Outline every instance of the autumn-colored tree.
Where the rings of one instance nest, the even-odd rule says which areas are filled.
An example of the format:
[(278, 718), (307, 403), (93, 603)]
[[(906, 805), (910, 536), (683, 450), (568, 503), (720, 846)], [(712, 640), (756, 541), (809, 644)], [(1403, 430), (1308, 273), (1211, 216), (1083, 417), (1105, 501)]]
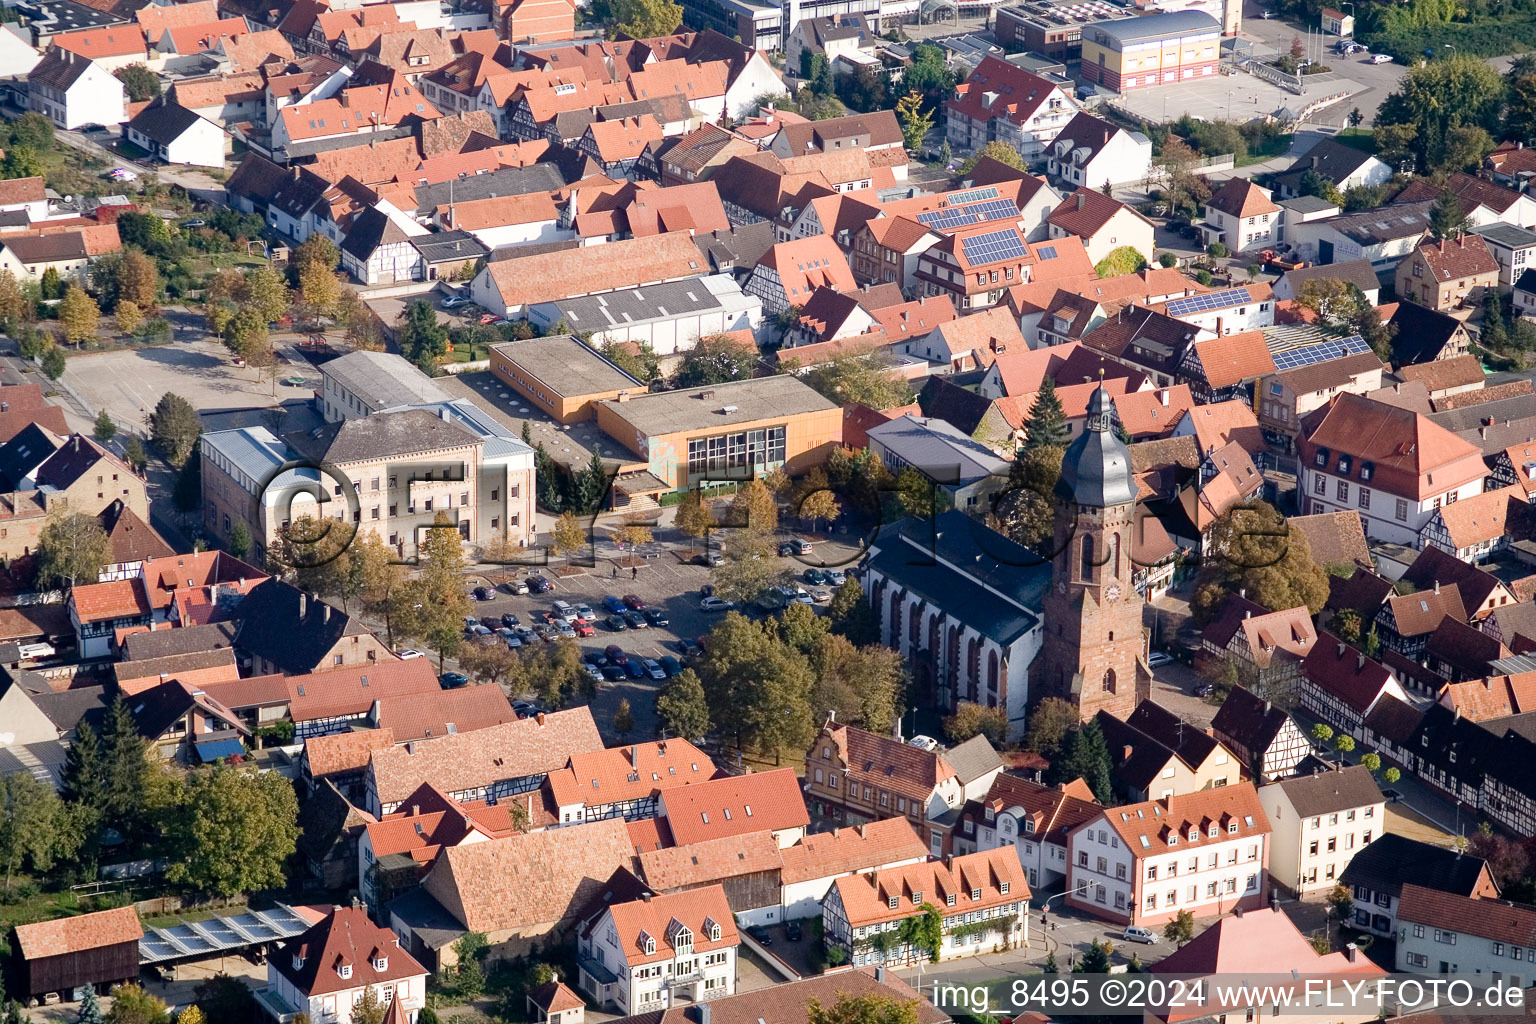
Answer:
[(12, 271), (0, 271), (0, 321), (7, 329), (14, 330), (17, 325), (34, 318), (35, 308)]
[(139, 249), (130, 247), (123, 250), (121, 267), (118, 272), (118, 302), (132, 302), (142, 309), (153, 309), (157, 304), (160, 287), (160, 278), (155, 262)]
[(690, 551), (695, 541), (704, 537), (717, 525), (714, 518), (710, 503), (706, 502), (698, 489), (694, 488), (689, 490), (677, 507), (673, 524), (690, 538)]
[(144, 314), (134, 302), (120, 301), (114, 316), (117, 329), (120, 334), (126, 336), (131, 335), (144, 321)]
[(551, 534), (551, 540), (557, 556), (566, 557), (580, 550), (587, 545), (587, 534), (574, 513), (567, 511), (558, 518)]
[(59, 305), (59, 319), (64, 329), (65, 339), (78, 345), (95, 339), (101, 317), (100, 310), (95, 301), (78, 285), (69, 284)]

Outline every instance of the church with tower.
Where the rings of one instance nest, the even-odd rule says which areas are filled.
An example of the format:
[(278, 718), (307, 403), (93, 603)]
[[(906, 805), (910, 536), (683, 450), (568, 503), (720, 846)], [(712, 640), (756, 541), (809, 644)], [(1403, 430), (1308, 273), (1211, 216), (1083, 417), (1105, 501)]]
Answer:
[(1135, 569), (1130, 557), (1137, 491), (1128, 448), (1115, 430), (1113, 402), (1102, 386), (1090, 398), (1084, 430), (1067, 447), (1055, 495), (1054, 534), (1051, 546), (1051, 580), (1043, 601), (1043, 643), (1031, 670), (1030, 703), (1054, 696), (1076, 704), (1083, 721), (1103, 710), (1122, 720), (1130, 715), (1140, 701), (1150, 697), (1151, 674), (1147, 664), (1142, 621), (1143, 601), (1132, 583)]

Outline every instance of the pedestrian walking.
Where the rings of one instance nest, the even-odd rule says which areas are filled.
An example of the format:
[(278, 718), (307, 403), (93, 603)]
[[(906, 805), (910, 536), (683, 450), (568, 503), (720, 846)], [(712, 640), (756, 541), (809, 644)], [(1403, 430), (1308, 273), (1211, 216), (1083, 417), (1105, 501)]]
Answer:
[(637, 579), (638, 573), (637, 567), (632, 567), (631, 572), (632, 580)]

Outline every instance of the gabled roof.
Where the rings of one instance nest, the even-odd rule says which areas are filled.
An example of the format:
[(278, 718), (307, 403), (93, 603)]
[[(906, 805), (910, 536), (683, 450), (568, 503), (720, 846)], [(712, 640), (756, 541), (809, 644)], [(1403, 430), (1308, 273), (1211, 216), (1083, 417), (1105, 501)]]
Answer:
[[(862, 927), (905, 919), (921, 913), (921, 904), (927, 902), (947, 913), (952, 898), (956, 914), (1030, 899), (1030, 890), (1021, 863), (1011, 847), (1003, 847), (956, 856), (945, 862), (936, 860), (839, 877), (832, 883), (847, 920), (852, 927)], [(894, 897), (896, 907), (889, 906)]]
[[(670, 891), (734, 879), (744, 875), (769, 874), (777, 877), (782, 864), (780, 847), (772, 831), (766, 830), (705, 840), (684, 845), (672, 845), (666, 818), (629, 823), (630, 837), (635, 846), (640, 874), (648, 885), (660, 891)], [(637, 834), (643, 829), (647, 834), (642, 838)]]
[(1437, 702), (1452, 709), (1469, 720), (1478, 722), (1499, 719), (1536, 710), (1536, 670), (1516, 674), (1499, 675), (1457, 683), (1448, 683), (1441, 691)]
[(1276, 183), (1289, 185), (1295, 191), (1303, 174), (1310, 170), (1334, 183), (1341, 182), (1359, 170), (1372, 156), (1369, 152), (1328, 137), (1323, 137), (1300, 157), (1285, 171), (1276, 176)]
[(1511, 516), (1518, 516), (1527, 506), (1525, 489), (1518, 485), (1510, 485), (1440, 507), (1439, 515), (1450, 537), (1451, 544), (1459, 550), (1491, 542), (1502, 536), (1514, 532)]
[[(1244, 837), (1266, 835), (1272, 830), (1253, 784), (1245, 781), (1222, 787), (1114, 807), (1104, 811), (1101, 819), (1114, 829), (1133, 856), (1139, 859), (1164, 853), (1173, 845), (1198, 848), (1203, 844), (1213, 845), (1229, 841), (1232, 834)], [(1212, 827), (1218, 828), (1216, 837), (1208, 834)], [(1176, 844), (1168, 844), (1169, 836), (1176, 836)], [(1228, 830), (1236, 825), (1235, 834)]]
[(682, 950), (700, 954), (739, 945), (735, 917), (721, 885), (708, 885), (674, 894), (650, 896), (634, 901), (612, 905), (607, 910), (618, 937), (618, 952), (630, 967), (671, 960), (679, 955), (678, 936), (686, 935), (688, 941)]
[(21, 956), (30, 961), (71, 954), (83, 953), (89, 950), (138, 941), (145, 935), (134, 906), (120, 908), (19, 925), (14, 929)]
[(1395, 330), (1391, 344), (1393, 365), (1399, 367), (1435, 360), (1443, 350), (1463, 328), (1462, 322), (1446, 313), (1411, 302), (1400, 302), (1387, 322)]
[[(320, 672), (288, 676), (285, 681), (290, 715), (294, 722), (365, 715), (376, 702), (413, 694), (443, 693), (432, 666), (423, 658), (341, 668), (330, 668)], [(400, 739), (415, 738), (401, 735)]]
[(1049, 80), (999, 58), (989, 55), (983, 59), (965, 81), (956, 86), (955, 97), (947, 102), (951, 116), (959, 114), (984, 122), (999, 116), (1017, 125), (1022, 125), (1030, 119), (1059, 87)]
[(357, 771), (366, 768), (374, 751), (387, 749), (395, 745), (394, 735), (389, 729), (363, 729), (307, 738), (304, 744), (304, 755), (310, 776), (317, 779), (340, 772)]
[(1536, 945), (1536, 908), (1490, 899), (1476, 899), (1427, 888), (1409, 883), (1403, 885), (1397, 911), (1398, 921), (1422, 924), (1526, 947)]
[(1476, 894), (1487, 872), (1487, 862), (1481, 857), (1424, 842), (1387, 830), (1354, 854), (1340, 876), (1342, 883), (1397, 895), (1406, 884), (1468, 897)]
[(1268, 191), (1244, 178), (1231, 177), (1205, 202), (1207, 207), (1239, 219), (1277, 213), (1281, 208), (1271, 200)]
[(810, 821), (793, 769), (781, 770), (728, 777), (663, 791), (662, 800), (668, 825), (677, 844), (683, 846), (696, 842), (768, 830), (787, 830), (805, 827)]
[(597, 806), (647, 798), (662, 790), (709, 781), (715, 774), (715, 766), (710, 758), (686, 739), (671, 739), (586, 752), (572, 753), (567, 767), (549, 774), (548, 785), (557, 806)]
[(1369, 464), (1375, 485), (1394, 493), (1423, 499), (1484, 473), (1480, 449), (1420, 414), (1348, 393), (1340, 393), (1326, 406), (1304, 419), (1302, 441), (1304, 458), (1312, 458), (1319, 449), (1326, 449), (1328, 461), (1336, 462), (1338, 455), (1352, 456), (1350, 469), (1342, 475), (1358, 479), (1363, 464)]
[(806, 836), (792, 846), (782, 851), (782, 880), (785, 885), (876, 868), (899, 861), (927, 859), (928, 847), (907, 818), (898, 817)]
[(1218, 389), (1230, 387), (1273, 372), (1276, 368), (1262, 331), (1250, 330), (1195, 342), (1195, 352), (1210, 386)]
[(1381, 664), (1324, 631), (1303, 664), (1303, 672), (1307, 679), (1363, 715), (1370, 709), (1392, 678), (1391, 673)]
[(1386, 599), (1397, 633), (1404, 638), (1430, 634), (1446, 616), (1465, 621), (1469, 618), (1456, 585), (1449, 584), (1404, 595), (1393, 594)]
[(1304, 818), (1383, 803), (1384, 798), (1369, 769), (1362, 765), (1351, 765), (1329, 771), (1283, 779), (1270, 784), (1280, 788), (1299, 817)]
[(204, 120), (200, 115), (164, 98), (150, 104), (128, 121), (128, 129), (144, 135), (152, 141), (169, 146), (195, 125)]
[(1304, 516), (1292, 516), (1287, 519), (1288, 529), (1300, 531), (1307, 539), (1314, 561), (1323, 566), (1356, 563), (1373, 564), (1358, 510), (1345, 511)]
[(1176, 950), (1155, 966), (1159, 975), (1202, 977), (1232, 973), (1241, 975), (1255, 972), (1300, 977), (1351, 974), (1381, 975), (1387, 972), (1363, 956), (1353, 960), (1344, 952), (1320, 954), (1281, 910), (1273, 907), (1265, 907), (1236, 915), (1222, 917), (1194, 939)]
[(1415, 253), (1431, 272), (1437, 282), (1460, 280), (1475, 276), (1498, 275), (1499, 265), (1482, 238), (1477, 235), (1462, 235), (1453, 242), (1442, 239), (1438, 242), (1421, 245)]
[[(1476, 610), (1503, 585), (1500, 579), (1482, 568), (1464, 561), (1437, 547), (1426, 546), (1403, 573), (1402, 580), (1422, 590), (1432, 590), (1438, 585), (1455, 585), (1460, 597), (1468, 608)], [(1456, 506), (1443, 506), (1443, 511)]]
[(1259, 697), (1243, 686), (1233, 686), (1212, 720), (1211, 729), (1219, 737), (1225, 737), (1242, 750), (1257, 758), (1270, 747), (1290, 717), (1285, 709)]
[(1120, 212), (1125, 211), (1145, 222), (1146, 218), (1127, 205), (1096, 190), (1080, 187), (1070, 194), (1048, 215), (1047, 220), (1051, 225), (1069, 233), (1086, 239), (1092, 237)]
[[(363, 906), (335, 907), (326, 918), (283, 946), (269, 961), (270, 968), (283, 975), (300, 992), (312, 997), (408, 979), (425, 977), (429, 972), (403, 949), (393, 933), (374, 924)], [(346, 968), (347, 977), (342, 977), (342, 968)]]

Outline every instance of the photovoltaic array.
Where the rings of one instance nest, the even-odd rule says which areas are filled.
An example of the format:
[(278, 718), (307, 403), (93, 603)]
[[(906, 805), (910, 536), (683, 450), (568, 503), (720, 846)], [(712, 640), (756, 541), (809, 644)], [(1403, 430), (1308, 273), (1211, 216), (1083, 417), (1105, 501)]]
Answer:
[(948, 207), (960, 206), (969, 203), (985, 200), (997, 199), (1000, 195), (995, 187), (988, 186), (955, 193), (947, 198)]
[(976, 265), (1027, 256), (1027, 250), (1015, 229), (987, 233), (961, 239), (964, 256), (969, 264)]
[(1247, 288), (1203, 294), (1172, 300), (1167, 303), (1167, 311), (1170, 316), (1179, 317), (1228, 307), (1239, 304), (1251, 298)]
[(994, 199), (959, 207), (953, 206), (918, 214), (916, 220), (935, 230), (942, 231), (994, 220), (1017, 220), (1020, 212), (1012, 199)]
[(1285, 371), (1325, 361), (1370, 352), (1369, 344), (1361, 336), (1350, 336), (1345, 338), (1327, 340), (1297, 348), (1271, 353), (1277, 371)]

